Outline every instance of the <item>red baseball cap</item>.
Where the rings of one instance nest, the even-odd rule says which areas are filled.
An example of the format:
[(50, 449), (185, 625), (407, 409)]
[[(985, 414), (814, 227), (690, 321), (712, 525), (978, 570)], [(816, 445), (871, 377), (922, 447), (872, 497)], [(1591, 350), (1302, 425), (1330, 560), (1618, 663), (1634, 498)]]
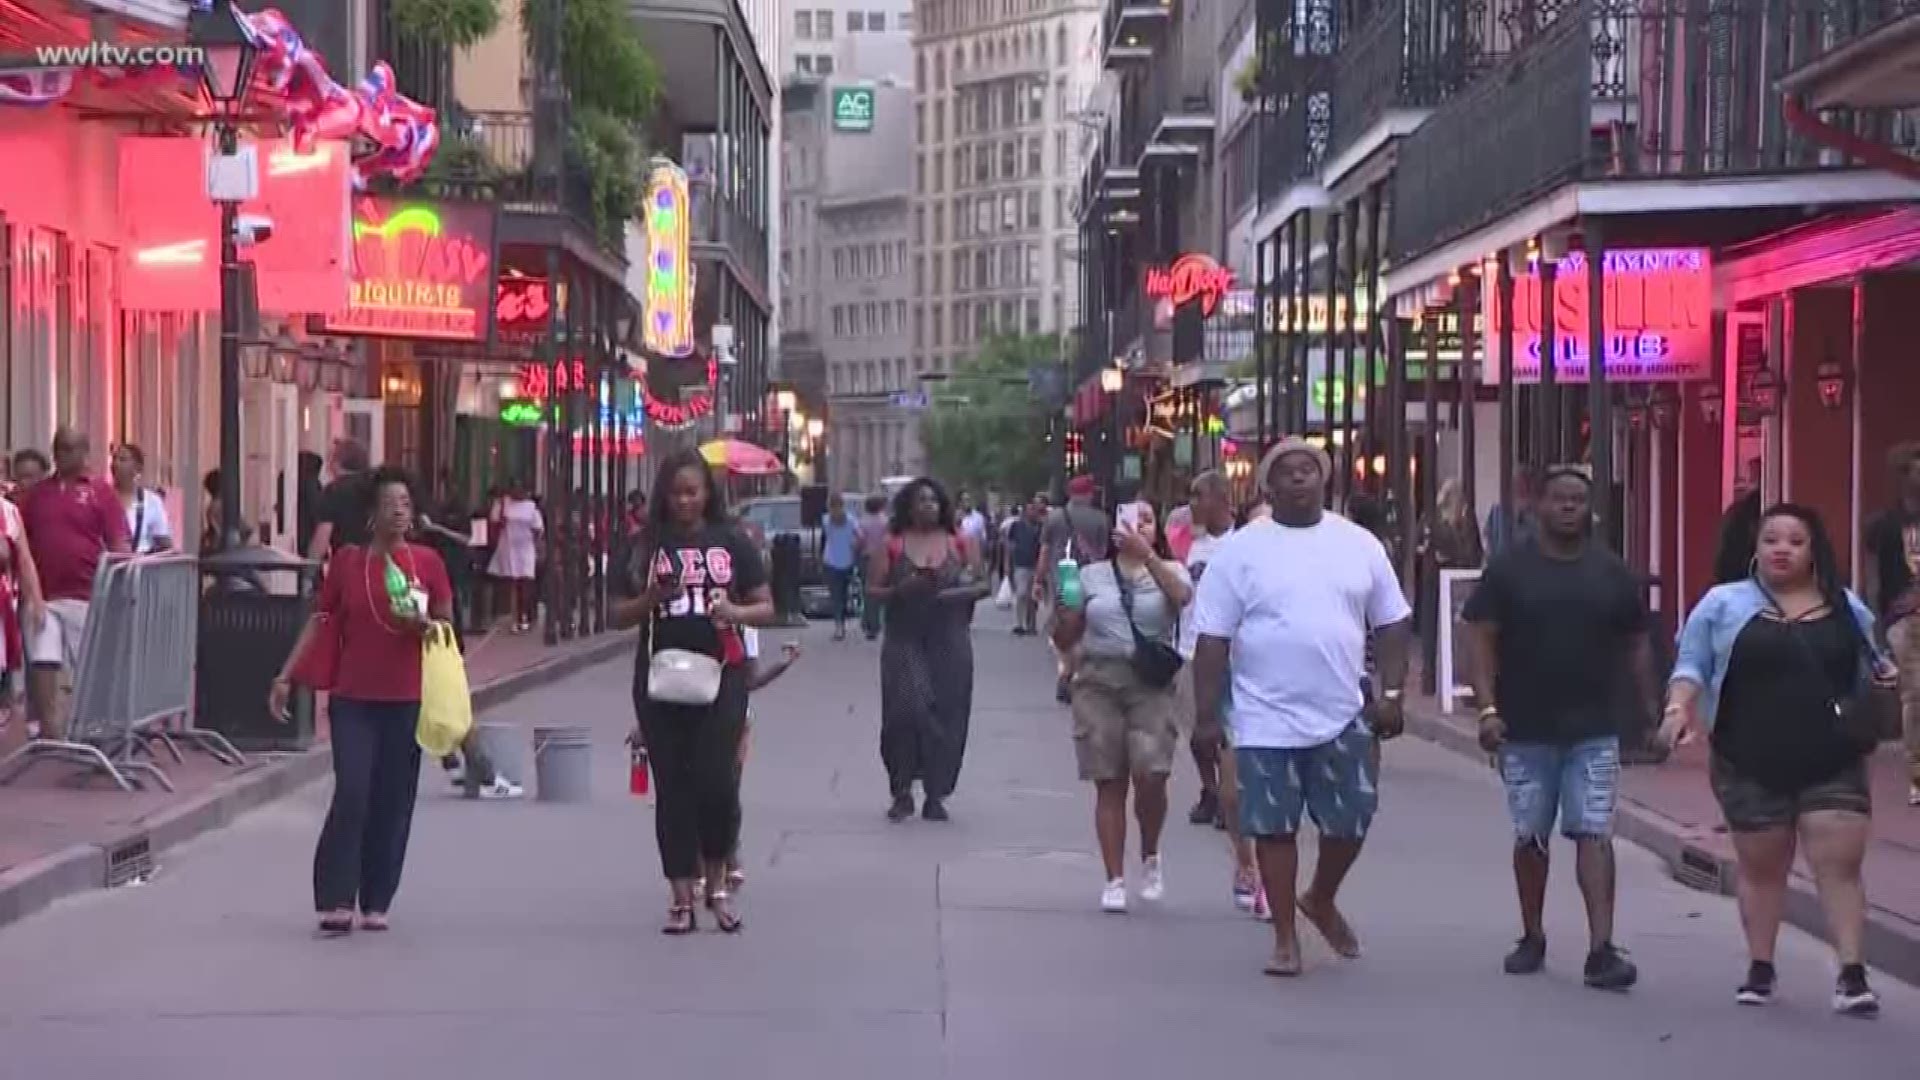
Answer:
[(1080, 475), (1069, 480), (1067, 487), (1068, 495), (1079, 496), (1092, 496), (1096, 490), (1096, 484), (1092, 476)]

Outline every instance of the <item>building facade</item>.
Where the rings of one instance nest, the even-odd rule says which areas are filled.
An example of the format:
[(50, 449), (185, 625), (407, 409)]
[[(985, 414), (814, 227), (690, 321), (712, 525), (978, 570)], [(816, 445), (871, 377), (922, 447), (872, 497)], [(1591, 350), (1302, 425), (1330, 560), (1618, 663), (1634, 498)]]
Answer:
[(790, 7), (790, 25), (784, 29), (780, 70), (782, 79), (863, 79), (904, 84), (911, 78), (913, 11), (912, 0), (795, 0)]
[(1080, 240), (1073, 206), (1084, 148), (1082, 109), (1099, 76), (1101, 4), (1084, 0), (1032, 0), (991, 4), (955, 0), (922, 0), (914, 27), (915, 140), (914, 161), (912, 338), (915, 376), (938, 381), (966, 361), (981, 342), (996, 334), (1065, 333), (1080, 322), (1078, 271)]

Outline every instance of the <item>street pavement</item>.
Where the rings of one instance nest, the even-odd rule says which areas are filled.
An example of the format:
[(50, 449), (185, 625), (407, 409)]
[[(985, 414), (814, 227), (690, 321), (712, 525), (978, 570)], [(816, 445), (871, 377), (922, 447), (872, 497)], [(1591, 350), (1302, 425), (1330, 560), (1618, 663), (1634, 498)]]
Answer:
[(1051, 703), (1051, 661), (1042, 645), (1009, 637), (1003, 617), (984, 607), (976, 633), (977, 685), (971, 747), (951, 823), (888, 825), (877, 744), (877, 648), (806, 631), (807, 657), (759, 699), (747, 790), (745, 933), (668, 939), (656, 931), (665, 906), (646, 804), (624, 793), (630, 664), (608, 663), (512, 701), (487, 719), (594, 726), (595, 801), (580, 806), (459, 802), (433, 769), (424, 780), (410, 863), (390, 935), (315, 941), (307, 908), (310, 856), (326, 793), (324, 782), (172, 852), (151, 884), (81, 895), (0, 932), (0, 1076), (308, 1079), (634, 1075), (1168, 1078), (1172, 1076), (1492, 1077), (1550, 1073), (1558, 1080), (1647, 1077), (1908, 1079), (1920, 1074), (1920, 992), (1879, 978), (1886, 1016), (1872, 1023), (1830, 1015), (1831, 957), (1816, 940), (1789, 930), (1781, 943), (1783, 1000), (1771, 1010), (1739, 1009), (1731, 998), (1745, 965), (1732, 902), (1679, 887), (1638, 849), (1622, 847), (1620, 937), (1644, 973), (1640, 989), (1614, 997), (1579, 986), (1584, 933), (1566, 856), (1551, 894), (1549, 971), (1529, 979), (1501, 975), (1499, 962), (1515, 934), (1501, 796), (1490, 770), (1433, 746), (1405, 739), (1386, 748), (1382, 816), (1346, 897), (1368, 955), (1339, 962), (1310, 936), (1307, 976), (1287, 982), (1261, 976), (1267, 930), (1231, 910), (1221, 834), (1183, 821), (1195, 785), (1183, 760), (1167, 847), (1169, 902), (1124, 916), (1100, 915), (1088, 793), (1075, 783), (1066, 712)]

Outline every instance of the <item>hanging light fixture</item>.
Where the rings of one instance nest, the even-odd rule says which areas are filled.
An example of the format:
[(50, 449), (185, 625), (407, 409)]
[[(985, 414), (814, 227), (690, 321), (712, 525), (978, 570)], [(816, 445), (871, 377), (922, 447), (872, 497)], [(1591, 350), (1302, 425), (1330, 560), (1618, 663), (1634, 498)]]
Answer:
[(283, 384), (293, 384), (295, 381), (298, 353), (290, 349), (276, 347), (271, 352), (272, 376), (275, 382)]
[(1703, 420), (1710, 426), (1720, 427), (1724, 416), (1724, 392), (1718, 382), (1708, 382), (1701, 386), (1697, 399)]
[(269, 356), (270, 348), (264, 345), (253, 345), (242, 350), (243, 372), (246, 377), (253, 379), (263, 379), (268, 377), (270, 369)]
[(1817, 365), (1815, 374), (1818, 394), (1823, 406), (1830, 410), (1836, 410), (1842, 407), (1846, 400), (1847, 384), (1847, 375), (1844, 367), (1836, 360), (1829, 358)]
[(234, 5), (221, 1), (207, 11), (192, 17), (188, 40), (201, 57), (200, 72), (202, 87), (211, 103), (222, 112), (235, 112), (243, 102), (249, 86), (258, 50), (250, 32), (241, 22)]

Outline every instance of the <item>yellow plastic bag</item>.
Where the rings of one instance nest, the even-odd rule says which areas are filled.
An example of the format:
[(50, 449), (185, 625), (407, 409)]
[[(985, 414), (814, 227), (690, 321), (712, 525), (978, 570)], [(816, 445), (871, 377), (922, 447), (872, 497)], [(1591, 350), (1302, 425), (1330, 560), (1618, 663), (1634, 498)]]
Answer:
[(438, 622), (430, 629), (423, 645), (421, 705), (415, 740), (427, 754), (437, 758), (450, 754), (462, 744), (472, 727), (472, 706), (464, 663), (450, 625)]

